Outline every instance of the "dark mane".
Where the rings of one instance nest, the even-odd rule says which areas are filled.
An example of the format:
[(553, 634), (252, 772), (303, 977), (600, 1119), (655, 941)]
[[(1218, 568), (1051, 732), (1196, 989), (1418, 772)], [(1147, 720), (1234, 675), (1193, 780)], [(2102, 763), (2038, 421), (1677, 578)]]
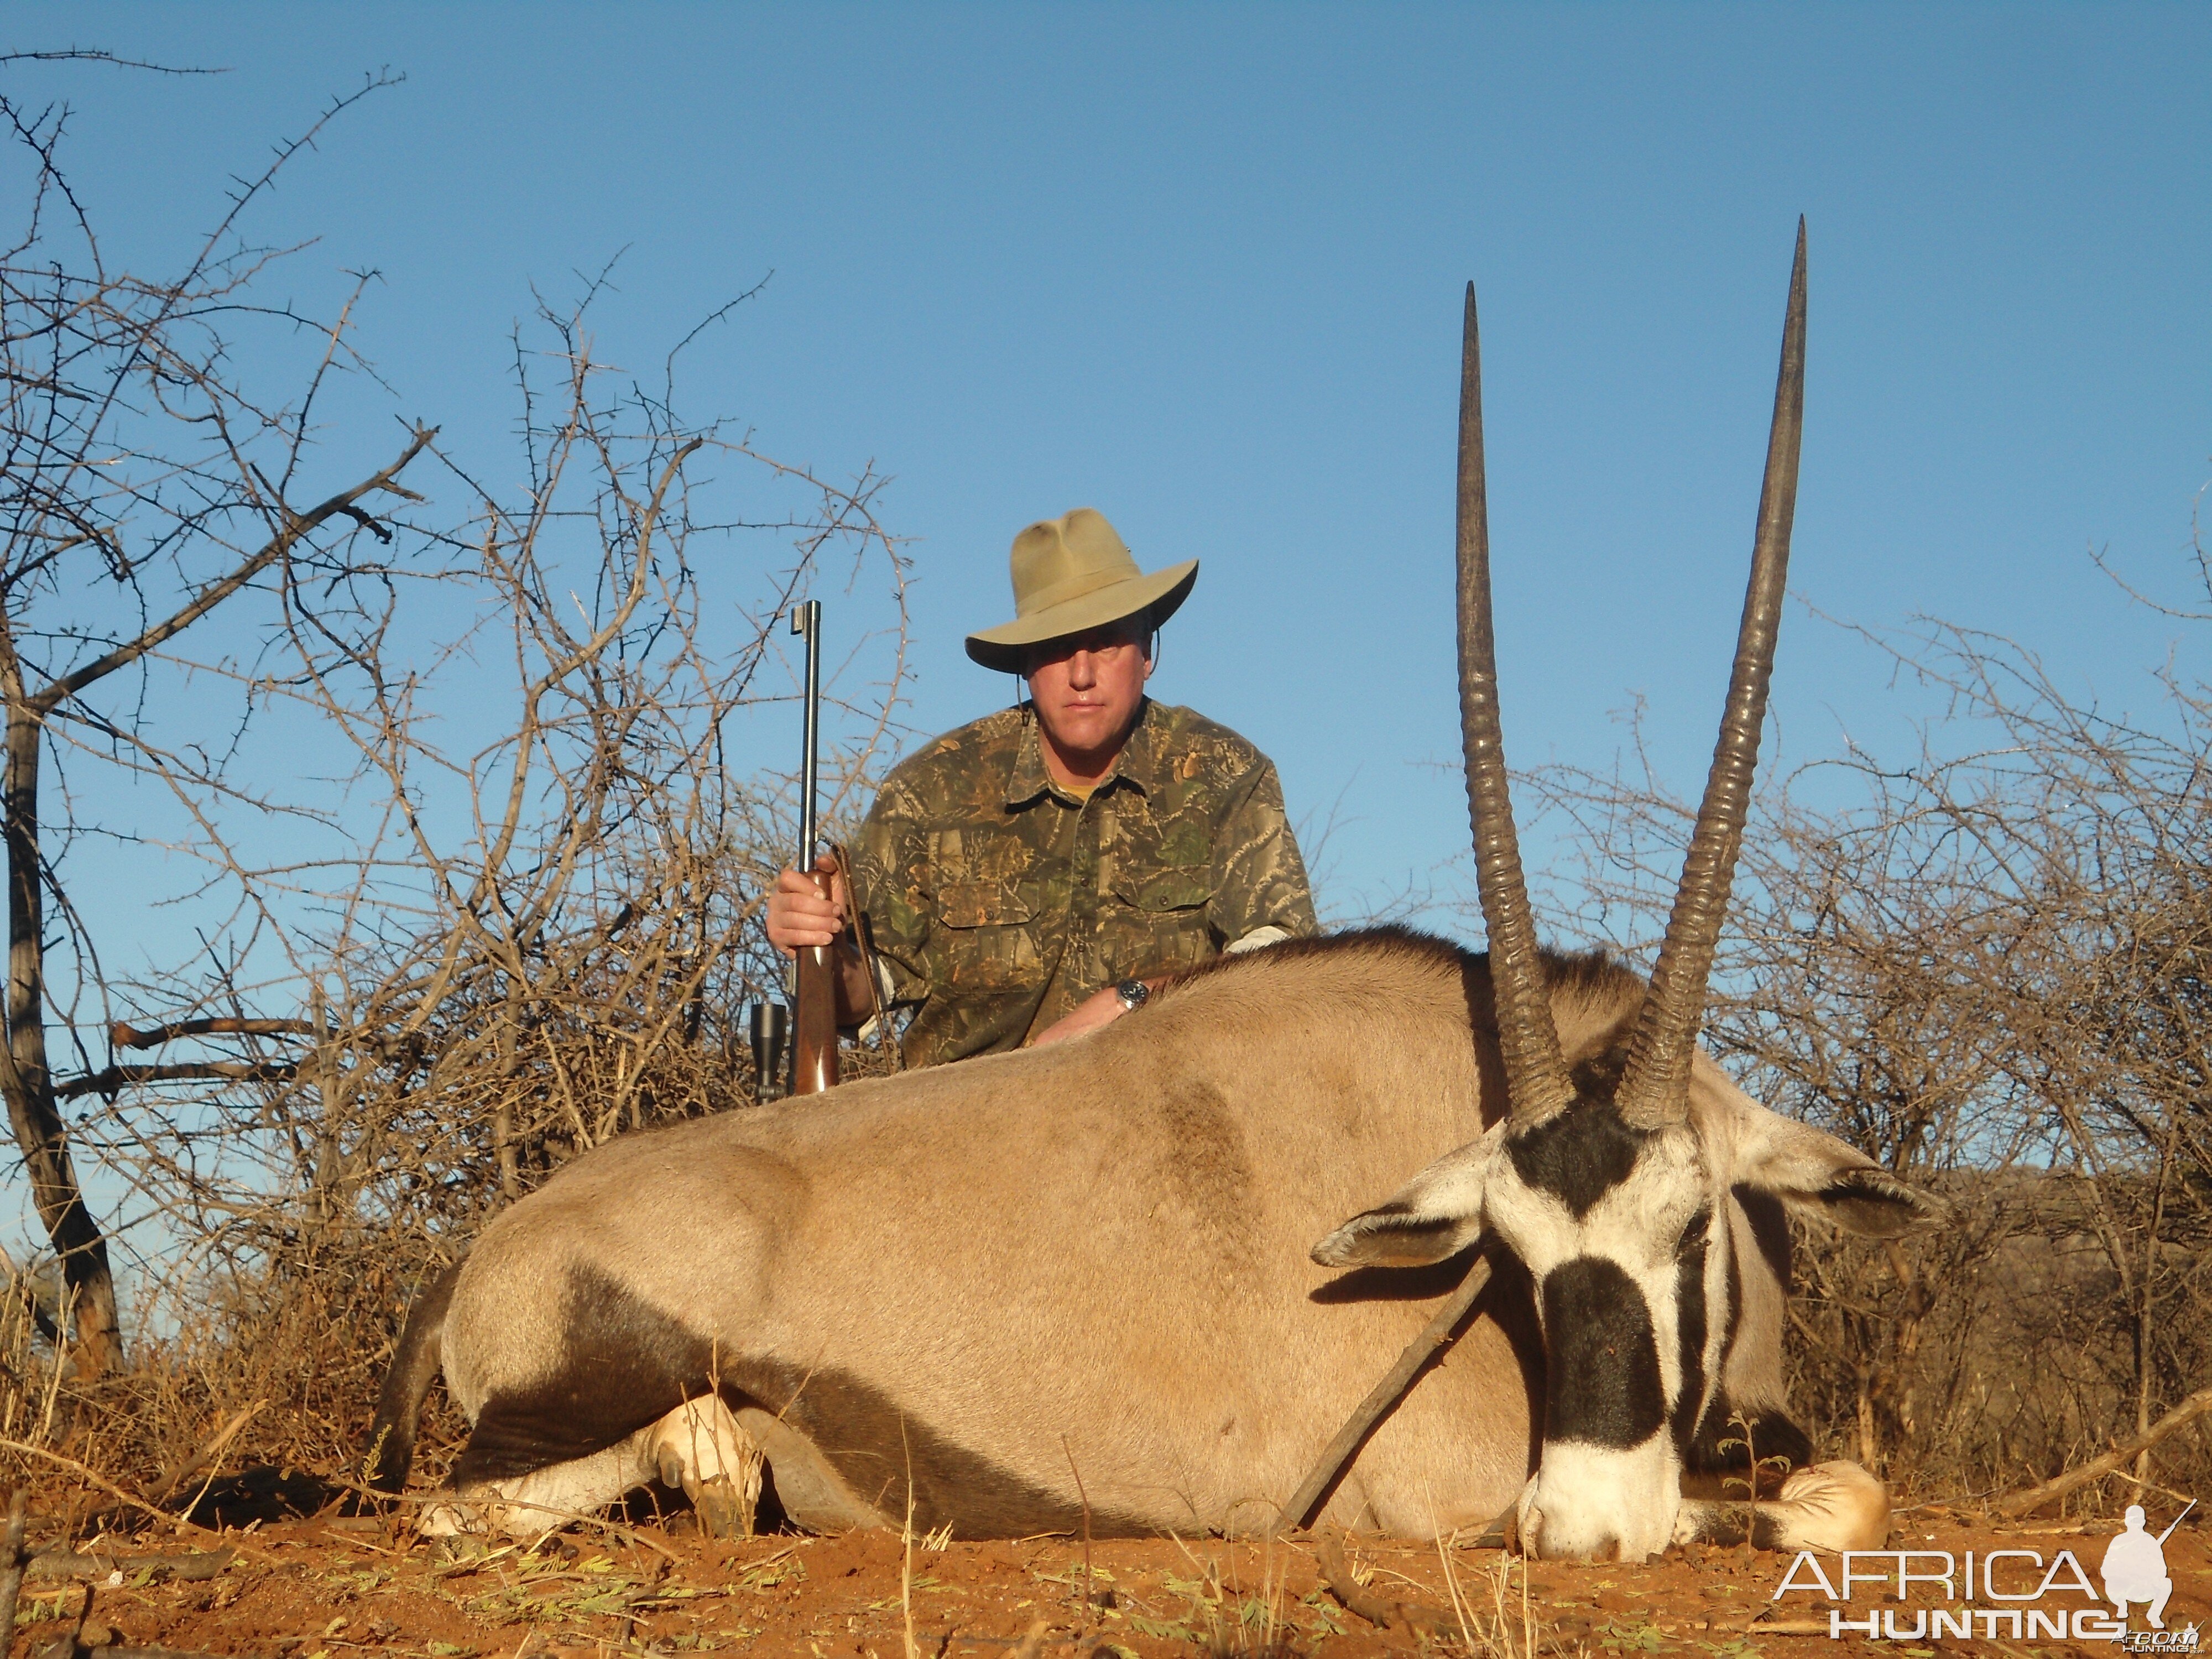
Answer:
[(1591, 998), (1616, 997), (1640, 1001), (1649, 985), (1644, 975), (1601, 946), (1577, 951), (1565, 951), (1546, 947), (1540, 952), (1548, 983), (1555, 992), (1573, 991)]
[[(1253, 952), (1222, 956), (1178, 974), (1172, 982), (1179, 988), (1213, 975), (1276, 963), (1340, 955), (1372, 955), (1385, 961), (1429, 966), (1479, 979), (1486, 988), (1482, 1001), (1488, 1004), (1489, 953), (1472, 951), (1442, 936), (1395, 923), (1282, 941)], [(1616, 1000), (1630, 1008), (1640, 1003), (1647, 985), (1643, 976), (1603, 948), (1570, 951), (1544, 948), (1540, 954), (1547, 982), (1556, 995), (1574, 995), (1595, 1004)]]
[(1177, 974), (1172, 982), (1179, 988), (1221, 972), (1233, 972), (1269, 963), (1277, 963), (1340, 955), (1371, 954), (1389, 960), (1428, 965), (1454, 972), (1464, 972), (1477, 963), (1487, 963), (1485, 954), (1470, 952), (1451, 939), (1394, 924), (1309, 937), (1288, 939), (1255, 951), (1221, 956)]

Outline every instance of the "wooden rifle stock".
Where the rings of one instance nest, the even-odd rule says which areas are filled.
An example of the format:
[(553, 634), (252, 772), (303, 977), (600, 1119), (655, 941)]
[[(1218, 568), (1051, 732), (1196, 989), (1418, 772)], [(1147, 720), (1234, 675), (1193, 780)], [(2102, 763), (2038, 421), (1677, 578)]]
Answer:
[[(793, 1064), (791, 1094), (813, 1094), (835, 1086), (839, 1080), (837, 1012), (836, 1009), (837, 945), (804, 946), (799, 950), (794, 975)], [(833, 877), (818, 867), (807, 873), (825, 901), (833, 896)]]

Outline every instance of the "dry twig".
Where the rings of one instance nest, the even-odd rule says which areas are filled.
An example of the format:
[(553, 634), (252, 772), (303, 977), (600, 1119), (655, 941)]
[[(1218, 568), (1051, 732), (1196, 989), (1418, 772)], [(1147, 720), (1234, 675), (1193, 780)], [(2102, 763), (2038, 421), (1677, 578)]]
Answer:
[(1419, 1601), (1385, 1600), (1361, 1588), (1352, 1575), (1343, 1556), (1341, 1534), (1334, 1527), (1322, 1527), (1314, 1534), (1323, 1585), (1346, 1607), (1379, 1629), (1403, 1628), (1448, 1634), (1459, 1623), (1452, 1611)]

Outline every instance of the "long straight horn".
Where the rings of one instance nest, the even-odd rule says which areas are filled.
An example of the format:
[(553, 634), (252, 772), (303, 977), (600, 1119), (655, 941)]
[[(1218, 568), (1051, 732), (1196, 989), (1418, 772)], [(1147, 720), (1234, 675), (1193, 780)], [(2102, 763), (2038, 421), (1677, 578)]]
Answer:
[(1465, 769), (1480, 902), (1488, 933), (1491, 969), (1510, 1113), (1517, 1119), (1541, 1121), (1566, 1105), (1570, 1093), (1537, 950), (1535, 929), (1520, 860), (1503, 755), (1489, 572), (1479, 338), (1474, 289), (1470, 281), (1466, 295), (1458, 459), (1457, 598), (1460, 694)]
[(1724, 716), (1680, 888), (1615, 1097), (1630, 1121), (1650, 1125), (1681, 1121), (1687, 1114), (1690, 1064), (1747, 818), (1782, 606), (1796, 490), (1802, 430), (1806, 289), (1806, 237), (1801, 216), (1752, 567)]

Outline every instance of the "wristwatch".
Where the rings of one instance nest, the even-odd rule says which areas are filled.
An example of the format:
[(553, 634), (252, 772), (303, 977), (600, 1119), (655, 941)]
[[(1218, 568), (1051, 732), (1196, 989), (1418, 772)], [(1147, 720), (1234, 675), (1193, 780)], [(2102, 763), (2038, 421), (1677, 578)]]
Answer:
[(1151, 996), (1151, 988), (1143, 979), (1131, 978), (1118, 982), (1114, 988), (1124, 1012), (1133, 1011), (1142, 1006)]

